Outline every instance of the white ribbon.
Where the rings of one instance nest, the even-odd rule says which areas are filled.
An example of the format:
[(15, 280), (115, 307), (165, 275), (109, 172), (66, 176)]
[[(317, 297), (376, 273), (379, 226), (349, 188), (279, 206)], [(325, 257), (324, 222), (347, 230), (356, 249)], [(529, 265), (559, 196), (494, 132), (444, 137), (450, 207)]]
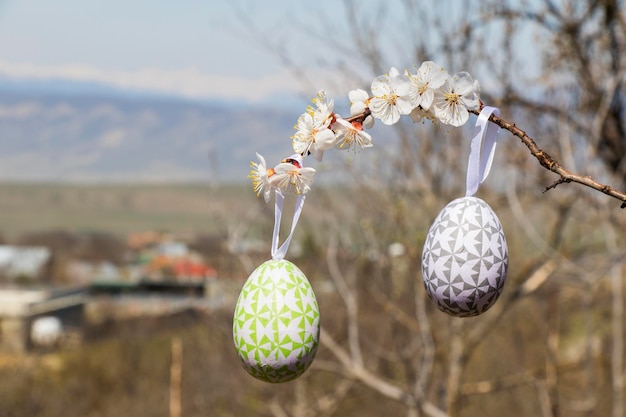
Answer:
[(471, 144), (467, 171), (466, 196), (473, 196), (477, 191), (480, 184), (482, 184), (488, 175), (492, 164), (497, 142), (497, 135), (499, 131), (499, 126), (488, 121), (492, 113), (499, 117), (501, 111), (497, 108), (485, 106), (479, 115), (477, 119)]
[(280, 189), (276, 188), (275, 193), (275, 221), (272, 240), (271, 253), (272, 259), (277, 260), (281, 260), (285, 257), (304, 204), (305, 199), (305, 195), (303, 194), (298, 195), (296, 201), (292, 221), (291, 230), (289, 235), (280, 247), (278, 247), (279, 236), (283, 205), (284, 205), (284, 196)]

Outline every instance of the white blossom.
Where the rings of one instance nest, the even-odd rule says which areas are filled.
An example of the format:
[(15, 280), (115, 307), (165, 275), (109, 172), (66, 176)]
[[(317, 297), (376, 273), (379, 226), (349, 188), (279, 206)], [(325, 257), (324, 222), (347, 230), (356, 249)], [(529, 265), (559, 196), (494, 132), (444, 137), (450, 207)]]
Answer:
[[(369, 105), (370, 98), (368, 93), (364, 90), (360, 89), (350, 91), (348, 96), (350, 101), (350, 113), (352, 116), (364, 113)], [(374, 117), (370, 114), (365, 117), (362, 123), (363, 128), (370, 128), (374, 126)]]
[(429, 110), (434, 98), (434, 92), (443, 85), (448, 77), (448, 73), (441, 67), (431, 61), (426, 61), (417, 69), (416, 73), (406, 72), (411, 82), (411, 88), (409, 94), (412, 106), (416, 107), (420, 106), (425, 111)]
[(269, 179), (270, 176), (274, 174), (274, 168), (266, 169), (266, 162), (263, 156), (258, 153), (256, 153), (259, 163), (250, 162), (251, 169), (248, 178), (252, 179), (254, 190), (257, 196), (263, 195), (265, 202), (268, 203), (270, 199), (271, 189)]
[(309, 106), (307, 112), (312, 116), (314, 124), (320, 128), (328, 128), (333, 123), (335, 118), (334, 111), (334, 101), (328, 97), (324, 90), (320, 90), (315, 98), (311, 99), (316, 108)]
[(310, 153), (318, 160), (322, 160), (324, 151), (332, 148), (335, 144), (336, 140), (334, 132), (326, 126), (319, 123), (315, 123), (313, 116), (308, 113), (304, 113), (299, 118), (295, 126), (296, 132), (292, 137), (292, 143), (294, 152), (304, 156)]
[(274, 167), (275, 174), (270, 179), (270, 184), (275, 187), (279, 188), (283, 193), (304, 194), (308, 192), (313, 181), (313, 176), (316, 171), (314, 168), (308, 167), (302, 167), (290, 161), (291, 162), (283, 162)]
[(469, 117), (468, 109), (475, 110), (479, 108), (479, 91), (476, 89), (480, 87), (467, 72), (460, 72), (447, 79), (445, 83), (436, 91), (433, 104), (435, 116), (443, 123), (457, 127), (466, 123)]
[(335, 126), (335, 133), (337, 137), (337, 147), (340, 149), (356, 149), (357, 147), (364, 148), (372, 146), (371, 137), (368, 133), (364, 131), (361, 122), (350, 122), (344, 119), (337, 119)]
[(373, 116), (381, 120), (383, 124), (390, 125), (394, 124), (399, 120), (400, 116), (409, 114), (413, 108), (409, 95), (411, 87), (411, 83), (407, 75), (399, 73), (397, 69), (391, 68), (388, 75), (377, 76), (371, 84), (371, 89), (373, 96), (369, 102), (369, 108)]

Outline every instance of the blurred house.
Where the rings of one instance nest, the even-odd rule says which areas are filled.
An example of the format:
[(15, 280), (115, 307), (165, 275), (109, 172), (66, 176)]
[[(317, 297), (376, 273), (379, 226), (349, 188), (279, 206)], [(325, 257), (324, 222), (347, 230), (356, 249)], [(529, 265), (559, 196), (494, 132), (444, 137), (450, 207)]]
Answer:
[(0, 245), (0, 279), (6, 282), (18, 282), (22, 283), (48, 281), (52, 264), (52, 254), (51, 250), (45, 247), (33, 246), (34, 247), (22, 246)]
[(0, 350), (15, 352), (22, 352), (37, 348), (48, 348), (59, 345), (80, 343), (82, 332), (85, 305), (87, 297), (87, 292), (85, 288), (60, 289), (50, 288), (32, 289), (34, 288), (0, 288)]
[(195, 280), (208, 279), (217, 277), (217, 271), (209, 265), (205, 264), (203, 260), (192, 257), (184, 257), (180, 259), (174, 259), (172, 262), (172, 269), (174, 277), (178, 280)]
[(165, 233), (153, 231), (145, 231), (143, 232), (138, 232), (129, 234), (126, 239), (128, 248), (132, 250), (137, 251), (144, 249), (144, 248), (156, 245), (163, 241), (166, 237)]
[(141, 250), (137, 259), (139, 264), (142, 265), (144, 278), (151, 280), (180, 281), (200, 281), (215, 278), (217, 277), (217, 272), (212, 266), (208, 265), (201, 255), (189, 249), (186, 243), (173, 240), (170, 239), (153, 243)]
[(189, 255), (190, 251), (186, 243), (175, 241), (164, 241), (159, 243), (155, 246), (154, 250), (157, 254), (165, 256), (171, 258), (177, 258), (184, 257)]
[(65, 273), (67, 281), (79, 285), (88, 285), (95, 280), (114, 281), (123, 280), (127, 280), (129, 275), (126, 270), (121, 268), (109, 261), (93, 262), (74, 259), (66, 262)]

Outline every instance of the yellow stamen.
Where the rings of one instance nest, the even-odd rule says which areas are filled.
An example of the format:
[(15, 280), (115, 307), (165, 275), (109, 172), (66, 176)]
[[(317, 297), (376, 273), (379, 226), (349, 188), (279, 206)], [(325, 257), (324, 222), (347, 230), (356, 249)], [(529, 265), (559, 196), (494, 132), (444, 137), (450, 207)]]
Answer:
[(456, 93), (452, 92), (453, 93), (446, 93), (445, 96), (445, 100), (450, 103), (453, 104), (457, 104), (460, 98), (460, 95)]

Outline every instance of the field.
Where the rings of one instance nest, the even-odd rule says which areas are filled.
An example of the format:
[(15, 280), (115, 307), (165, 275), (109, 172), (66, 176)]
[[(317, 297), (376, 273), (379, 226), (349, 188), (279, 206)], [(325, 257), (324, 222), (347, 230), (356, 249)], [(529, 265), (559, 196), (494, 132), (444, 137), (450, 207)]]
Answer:
[(122, 234), (137, 231), (152, 230), (207, 234), (214, 233), (224, 216), (231, 215), (255, 203), (254, 192), (243, 186), (224, 186), (217, 188), (207, 184), (134, 184), (100, 185), (5, 183), (0, 185), (0, 231), (7, 237), (43, 230), (94, 231)]
[[(189, 311), (181, 316), (98, 322), (89, 326), (82, 348), (26, 357), (0, 359), (0, 401), (0, 416), (39, 415), (53, 417), (134, 415), (143, 417), (167, 415), (172, 339), (179, 338), (184, 346), (182, 402), (183, 416), (219, 416), (298, 415), (297, 410), (315, 409), (328, 400), (333, 407), (316, 415), (407, 415), (407, 404), (370, 389), (376, 381), (389, 381), (400, 391), (427, 374), (425, 395), (434, 399), (455, 383), (457, 415), (541, 415), (547, 401), (561, 404), (565, 415), (590, 415), (575, 412), (581, 398), (596, 394), (595, 415), (607, 415), (613, 363), (623, 360), (624, 315), (612, 306), (624, 303), (621, 256), (611, 256), (604, 233), (615, 232), (616, 246), (623, 247), (623, 231), (592, 212), (583, 200), (559, 203), (555, 195), (529, 191), (517, 200), (483, 192), (504, 226), (509, 250), (509, 272), (506, 286), (496, 306), (481, 316), (461, 320), (444, 315), (426, 298), (420, 272), (421, 251), (427, 229), (448, 197), (428, 201), (419, 191), (357, 186), (342, 189), (317, 187), (309, 196), (288, 256), (304, 272), (317, 292), (324, 334), (316, 360), (308, 374), (294, 383), (272, 386), (252, 379), (242, 370), (232, 345), (232, 304), (220, 311)], [(199, 240), (222, 277), (239, 288), (252, 269), (268, 258), (274, 207), (255, 197), (249, 185), (211, 187), (207, 184), (109, 185), (2, 184), (0, 188), (0, 231), (7, 238), (45, 230), (96, 231), (122, 236), (129, 232), (152, 230), (205, 236)], [(337, 345), (351, 358), (350, 339), (356, 335), (364, 366), (373, 373), (369, 380), (355, 380), (338, 355)], [(289, 230), (291, 207), (284, 207), (282, 238)], [(407, 251), (394, 257), (387, 250), (392, 243), (401, 243)], [(348, 309), (350, 299), (357, 301), (358, 311)], [(285, 409), (276, 414), (277, 404)]]

